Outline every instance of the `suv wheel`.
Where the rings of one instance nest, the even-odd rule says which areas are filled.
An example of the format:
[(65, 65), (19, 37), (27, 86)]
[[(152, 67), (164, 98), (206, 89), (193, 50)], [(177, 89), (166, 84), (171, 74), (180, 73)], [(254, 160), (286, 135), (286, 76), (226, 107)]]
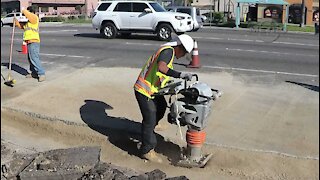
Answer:
[(168, 41), (171, 40), (171, 33), (173, 32), (173, 28), (168, 24), (162, 24), (158, 27), (157, 31), (157, 35), (160, 40)]
[(3, 27), (3, 22), (1, 20), (1, 27)]
[(100, 31), (101, 35), (103, 35), (104, 38), (111, 39), (115, 38), (117, 34), (117, 29), (113, 23), (104, 23)]

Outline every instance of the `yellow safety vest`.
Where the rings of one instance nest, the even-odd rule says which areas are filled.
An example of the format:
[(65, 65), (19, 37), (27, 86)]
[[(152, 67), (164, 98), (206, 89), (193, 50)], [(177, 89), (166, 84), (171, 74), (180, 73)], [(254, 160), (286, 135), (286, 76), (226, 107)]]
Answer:
[(40, 41), (39, 30), (39, 21), (35, 24), (33, 24), (28, 21), (24, 27), (24, 41), (32, 40), (36, 40)]
[[(165, 46), (160, 48), (157, 52), (150, 57), (142, 69), (136, 82), (134, 86), (134, 89), (144, 95), (150, 98), (151, 99), (155, 97), (152, 97), (153, 94), (158, 92), (160, 88), (164, 87), (169, 80), (171, 78), (160, 72), (158, 66), (158, 58), (161, 52), (166, 49), (173, 49), (171, 46)], [(173, 69), (174, 50), (173, 51), (173, 55), (170, 61), (167, 65), (168, 68)]]

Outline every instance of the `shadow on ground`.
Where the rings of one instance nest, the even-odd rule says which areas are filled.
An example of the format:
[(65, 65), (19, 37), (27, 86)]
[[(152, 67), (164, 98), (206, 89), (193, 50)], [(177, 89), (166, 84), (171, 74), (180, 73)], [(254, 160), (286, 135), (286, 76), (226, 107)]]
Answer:
[[(83, 121), (92, 129), (108, 137), (109, 142), (131, 155), (135, 156), (140, 157), (140, 154), (138, 148), (141, 143), (141, 138), (140, 134), (141, 128), (141, 123), (136, 122), (123, 117), (112, 117), (107, 114), (106, 110), (112, 110), (113, 107), (101, 101), (91, 100), (85, 100), (85, 104), (80, 108), (80, 115)], [(180, 147), (172, 142), (166, 141), (164, 139), (161, 135), (157, 134), (156, 133), (158, 142), (157, 149), (156, 147), (155, 151), (166, 156), (171, 163), (174, 164), (179, 160), (180, 156)]]
[[(20, 74), (25, 76), (26, 75), (28, 74), (28, 71), (22, 67), (18, 65), (13, 63), (11, 66), (11, 69), (16, 72)], [(8, 68), (9, 70), (9, 63), (1, 63), (1, 66), (4, 66)]]
[(287, 81), (285, 82), (289, 83), (301, 86), (310, 90), (314, 91), (319, 92), (319, 86), (316, 86), (308, 84), (302, 83), (291, 81)]
[[(145, 35), (137, 34), (133, 34), (131, 35), (119, 35), (118, 34), (117, 39), (125, 39), (142, 40), (152, 40), (159, 41), (156, 35)], [(89, 38), (93, 38), (104, 39), (103, 36), (98, 33), (80, 33), (78, 34), (74, 34), (74, 37), (80, 37)]]

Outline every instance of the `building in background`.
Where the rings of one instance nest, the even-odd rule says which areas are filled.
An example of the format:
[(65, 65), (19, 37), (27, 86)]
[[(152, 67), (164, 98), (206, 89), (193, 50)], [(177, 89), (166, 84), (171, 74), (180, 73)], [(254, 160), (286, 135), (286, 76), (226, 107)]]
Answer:
[(86, 14), (89, 18), (98, 4), (98, 0), (1, 0), (1, 14), (12, 13), (10, 12), (15, 11), (20, 12), (22, 7), (34, 6), (38, 8), (39, 15), (48, 16), (63, 15), (67, 15)]
[[(279, 22), (283, 22), (282, 16), (285, 12), (285, 8), (281, 5), (277, 5), (245, 4), (241, 4), (241, 21), (247, 20), (252, 21), (264, 21), (273, 20)], [(210, 10), (214, 12), (222, 12), (225, 16), (229, 14), (232, 18), (236, 12), (237, 0), (192, 0), (192, 6), (200, 7), (202, 10), (202, 12)], [(289, 3), (289, 23), (300, 24), (301, 18), (301, 8), (302, 0), (284, 0)], [(305, 21), (307, 25), (313, 25), (313, 18), (315, 13), (319, 12), (319, 0), (304, 0), (306, 9), (305, 13)]]

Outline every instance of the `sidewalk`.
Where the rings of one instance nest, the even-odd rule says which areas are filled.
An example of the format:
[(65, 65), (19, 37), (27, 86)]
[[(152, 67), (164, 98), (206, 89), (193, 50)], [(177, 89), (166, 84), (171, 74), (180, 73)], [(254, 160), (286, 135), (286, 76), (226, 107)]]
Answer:
[[(224, 91), (223, 97), (214, 102), (213, 111), (209, 119), (209, 125), (205, 130), (207, 134), (206, 144), (246, 150), (280, 154), (299, 158), (318, 159), (319, 153), (319, 92), (296, 83), (256, 81), (259, 76), (244, 76), (240, 77), (226, 72), (221, 72), (209, 74), (198, 73), (199, 80), (206, 83), (212, 87)], [(90, 126), (95, 125), (123, 130), (138, 134), (140, 130), (141, 115), (133, 91), (133, 85), (140, 70), (131, 68), (84, 68), (69, 74), (56, 76), (56, 72), (48, 72), (46, 81), (40, 84), (35, 80), (27, 79), (14, 72), (13, 76), (18, 82), (12, 89), (3, 84), (3, 78), (1, 82), (1, 109), (24, 112), (32, 116), (40, 117), (46, 120), (58, 120), (70, 124), (82, 126)], [(167, 123), (166, 118), (161, 121), (163, 129), (156, 132), (167, 138), (179, 141), (176, 127)], [(266, 75), (259, 78), (275, 78), (276, 75)], [(7, 69), (1, 68), (3, 75), (7, 75)]]

